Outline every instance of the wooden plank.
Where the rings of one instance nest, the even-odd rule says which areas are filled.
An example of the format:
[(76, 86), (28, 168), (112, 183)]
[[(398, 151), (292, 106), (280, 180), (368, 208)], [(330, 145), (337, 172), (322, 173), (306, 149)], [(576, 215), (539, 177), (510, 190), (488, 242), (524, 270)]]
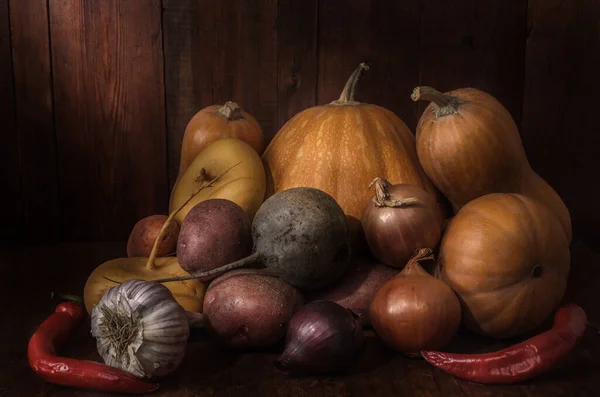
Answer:
[[(207, 17), (211, 16), (213, 21), (210, 32), (204, 30), (203, 35), (209, 35), (214, 42), (213, 51), (203, 57), (203, 61), (209, 58), (212, 68), (213, 102), (220, 104), (230, 100), (235, 101), (244, 109), (263, 122), (262, 126), (267, 136), (273, 135), (267, 128), (272, 128), (273, 123), (270, 119), (275, 116), (273, 99), (276, 93), (274, 58), (273, 52), (276, 47), (276, 37), (272, 31), (275, 24), (277, 1), (269, 0), (236, 0), (215, 2), (210, 0), (201, 0), (199, 13)], [(267, 99), (264, 104), (260, 103), (261, 98)], [(271, 77), (266, 72), (270, 71)]]
[(55, 110), (60, 168), (61, 203), (63, 210), (62, 225), (65, 238), (71, 240), (122, 240), (126, 238), (135, 222), (144, 216), (167, 211), (168, 192), (167, 187), (166, 140), (162, 52), (161, 0), (130, 1), (106, 0), (99, 2), (73, 1), (66, 2), (50, 2), (50, 23), (54, 72)]
[(166, 90), (169, 152), (169, 177), (170, 187), (175, 181), (179, 167), (181, 144), (186, 125), (194, 114), (201, 109), (212, 104), (221, 104), (229, 100), (237, 101), (241, 107), (257, 118), (267, 138), (273, 135), (276, 127), (277, 105), (276, 47), (277, 39), (276, 26), (277, 0), (238, 0), (223, 2), (200, 0), (163, 0), (164, 11), (163, 20), (164, 29)]
[[(471, 86), (488, 92), (503, 103), (518, 123), (521, 117), (527, 8), (527, 0), (494, 0), (483, 2), (472, 0), (460, 0), (449, 2), (433, 0), (423, 0), (422, 10), (419, 84), (432, 86), (442, 91)], [(421, 102), (419, 116), (427, 103)]]
[(278, 6), (277, 24), (278, 28), (277, 46), (278, 106), (277, 129), (281, 128), (289, 119), (299, 112), (316, 104), (318, 61), (317, 30), (318, 0), (297, 1), (291, 0), (280, 0)]
[(5, 226), (0, 229), (0, 239), (23, 237), (25, 223), (21, 199), (21, 186), (18, 141), (18, 136), (15, 125), (14, 84), (13, 78), (10, 29), (8, 0), (0, 0), (0, 124), (1, 128), (0, 141), (0, 157), (2, 161), (2, 167), (0, 167), (0, 184), (3, 192), (0, 196), (0, 207), (4, 209), (0, 214), (0, 223)]
[(600, 17), (600, 3), (592, 0), (572, 2), (529, 0), (529, 37), (527, 41), (526, 72), (523, 112), (522, 133), (525, 147), (532, 167), (557, 190), (571, 212), (575, 234), (593, 246), (600, 244), (600, 232), (597, 226), (600, 221), (600, 210), (597, 204), (600, 188), (588, 178), (598, 169), (598, 148), (600, 144), (600, 137), (598, 133), (597, 112), (594, 108), (600, 88), (600, 37), (598, 33), (598, 21)]
[(338, 98), (347, 79), (360, 62), (366, 62), (371, 67), (359, 83), (356, 100), (383, 106), (396, 113), (413, 131), (416, 124), (416, 105), (411, 102), (410, 94), (417, 81), (419, 61), (417, 57), (419, 46), (420, 0), (394, 1), (330, 0), (319, 2), (319, 40), (318, 104), (323, 104)]
[(11, 0), (9, 4), (12, 33), (13, 67), (15, 91), (16, 122), (19, 146), (22, 198), (26, 235), (32, 239), (53, 240), (58, 238), (60, 214), (58, 200), (57, 164), (55, 134), (53, 124), (53, 107), (50, 50), (48, 27), (47, 0)]
[(190, 119), (202, 108), (212, 104), (212, 67), (210, 62), (203, 62), (203, 55), (209, 57), (213, 42), (202, 32), (211, 31), (212, 20), (204, 14), (198, 14), (198, 0), (163, 0), (163, 21), (166, 113), (167, 121), (169, 184), (169, 190), (174, 185), (178, 174), (181, 151), (181, 145), (185, 129)]
[(258, 83), (257, 106), (256, 117), (264, 133), (267, 144), (277, 131), (277, 127), (278, 105), (277, 101), (278, 95), (278, 66), (277, 68), (278, 55), (277, 51), (278, 47), (277, 28), (278, 0), (257, 0), (258, 12), (257, 21), (258, 33)]
[(212, 14), (214, 21), (212, 34), (215, 41), (216, 50), (211, 61), (213, 68), (213, 101), (219, 104), (229, 100), (235, 101), (245, 110), (253, 115), (257, 114), (258, 45), (258, 24), (254, 14), (257, 7), (257, 0), (245, 0), (223, 1), (215, 2), (210, 0), (201, 2), (201, 13), (208, 15)]

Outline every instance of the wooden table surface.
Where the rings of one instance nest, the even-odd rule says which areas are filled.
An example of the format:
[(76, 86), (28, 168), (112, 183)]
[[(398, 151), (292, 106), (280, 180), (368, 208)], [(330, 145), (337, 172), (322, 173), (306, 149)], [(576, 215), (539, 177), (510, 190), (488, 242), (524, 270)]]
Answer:
[[(430, 366), (422, 360), (406, 358), (385, 348), (371, 332), (364, 354), (353, 373), (336, 377), (290, 377), (278, 371), (273, 364), (281, 345), (267, 350), (238, 353), (219, 348), (201, 331), (194, 331), (190, 340), (186, 357), (180, 368), (174, 375), (161, 381), (161, 388), (151, 395), (184, 397), (199, 396), (358, 396), (363, 397), (386, 396), (486, 396), (490, 397), (537, 396), (600, 396), (600, 333), (589, 326), (584, 339), (559, 368), (534, 380), (517, 385), (499, 386), (486, 386), (458, 380)], [(125, 255), (125, 245), (120, 243), (45, 244), (41, 245), (3, 243), (0, 247), (0, 276), (4, 286), (0, 289), (5, 312), (3, 325), (0, 329), (0, 397), (30, 397), (103, 396), (111, 394), (71, 389), (48, 384), (37, 377), (28, 366), (26, 352), (28, 339), (42, 321), (53, 311), (58, 302), (50, 299), (50, 292), (81, 294), (87, 275), (100, 262)], [(574, 241), (571, 249), (572, 255), (571, 272), (566, 301), (578, 303), (585, 309), (591, 324), (600, 324), (600, 256), (578, 241)], [(79, 330), (62, 353), (76, 358), (100, 360), (88, 324)], [(496, 341), (475, 337), (461, 330), (449, 348), (459, 351), (489, 351), (503, 347), (515, 341)]]

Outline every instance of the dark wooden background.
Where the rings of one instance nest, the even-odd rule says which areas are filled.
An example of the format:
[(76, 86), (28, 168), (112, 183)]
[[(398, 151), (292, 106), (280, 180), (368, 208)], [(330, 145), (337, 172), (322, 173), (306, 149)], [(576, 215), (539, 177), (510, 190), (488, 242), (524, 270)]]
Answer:
[(414, 85), (429, 84), (443, 91), (468, 85), (488, 91), (503, 102), (518, 123), (532, 167), (555, 187), (572, 212), (575, 234), (588, 243), (600, 243), (600, 210), (596, 174), (600, 149), (597, 102), (600, 85), (600, 1), (591, 0), (267, 0), (0, 0), (0, 187), (1, 237), (40, 240), (124, 240), (138, 218), (167, 210), (169, 191), (177, 172), (180, 144), (185, 126), (193, 114), (204, 106), (233, 99), (257, 117), (269, 138), (297, 111), (336, 99), (348, 75), (361, 60), (372, 66), (359, 86), (358, 99), (390, 108), (413, 129), (423, 107), (409, 100)]

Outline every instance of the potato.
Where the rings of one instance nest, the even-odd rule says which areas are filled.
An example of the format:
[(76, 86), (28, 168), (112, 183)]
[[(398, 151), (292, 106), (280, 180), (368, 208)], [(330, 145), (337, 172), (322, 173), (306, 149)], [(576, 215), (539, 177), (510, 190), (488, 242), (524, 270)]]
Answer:
[[(152, 215), (142, 219), (135, 224), (129, 237), (127, 244), (127, 257), (149, 257), (157, 237), (168, 217), (165, 215)], [(158, 246), (157, 257), (161, 257), (175, 252), (179, 233), (179, 226), (173, 221), (168, 227), (163, 237)]]
[(224, 345), (235, 348), (242, 348), (268, 346), (277, 342), (284, 336), (287, 324), (296, 310), (304, 303), (303, 295), (294, 287), (277, 277), (265, 276), (253, 269), (241, 269), (226, 273), (213, 281), (206, 292), (203, 311), (206, 321), (207, 331), (219, 340)]
[(201, 202), (194, 206), (189, 212), (182, 223), (177, 244), (177, 256), (182, 268), (191, 273), (201, 273), (238, 260), (247, 256), (251, 253), (252, 247), (251, 224), (245, 211), (234, 202), (224, 199), (210, 199)]
[(372, 300), (375, 294), (384, 283), (398, 275), (400, 271), (396, 269), (377, 262), (373, 259), (369, 258), (353, 258), (347, 270), (341, 280), (324, 290), (313, 293), (310, 297), (310, 301), (319, 300), (330, 300), (336, 303), (355, 312), (358, 316), (363, 327), (370, 326), (369, 309)]

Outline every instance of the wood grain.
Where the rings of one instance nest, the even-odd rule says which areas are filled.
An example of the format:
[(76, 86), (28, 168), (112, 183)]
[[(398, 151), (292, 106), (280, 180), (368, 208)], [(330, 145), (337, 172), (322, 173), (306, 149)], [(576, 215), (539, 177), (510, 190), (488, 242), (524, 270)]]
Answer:
[(175, 181), (179, 167), (181, 144), (186, 125), (195, 113), (206, 106), (223, 103), (230, 100), (235, 101), (258, 120), (267, 138), (273, 135), (276, 123), (277, 102), (276, 57), (277, 34), (276, 30), (277, 0), (236, 0), (217, 2), (204, 0), (192, 1), (165, 0), (164, 27), (166, 88), (169, 152), (169, 173), (170, 187)]
[(277, 113), (277, 129), (281, 128), (288, 120), (296, 114), (316, 104), (318, 62), (317, 31), (318, 0), (297, 1), (291, 0), (280, 0), (278, 4), (277, 21), (278, 30), (277, 53), (277, 76), (278, 80), (277, 95), (278, 108)]
[(600, 3), (591, 0), (574, 2), (529, 0), (529, 37), (527, 41), (527, 51), (522, 130), (523, 141), (532, 167), (557, 190), (571, 212), (574, 234), (583, 237), (585, 241), (595, 245), (600, 244), (600, 231), (597, 226), (600, 221), (600, 210), (597, 204), (600, 188), (589, 179), (598, 168), (598, 150), (600, 139), (598, 132), (597, 113), (593, 107), (600, 91), (600, 37), (598, 27), (600, 16)]
[(19, 159), (18, 138), (15, 123), (14, 85), (12, 65), (12, 51), (8, 0), (0, 0), (0, 132), (0, 158), (2, 162), (0, 169), (0, 184), (3, 192), (0, 196), (0, 208), (4, 209), (0, 214), (0, 224), (6, 225), (0, 229), (0, 239), (23, 237), (25, 223), (21, 198), (21, 175)]
[(281, 2), (278, 0), (258, 0), (257, 5), (258, 19), (257, 23), (258, 33), (258, 47), (257, 104), (256, 117), (265, 135), (266, 143), (274, 136), (278, 128), (277, 124), (278, 110), (278, 68), (277, 64), (278, 60), (278, 37), (277, 33), (278, 7)]
[[(483, 90), (494, 96), (503, 103), (518, 123), (521, 117), (527, 11), (527, 0), (494, 0), (483, 2), (472, 0), (461, 0), (449, 2), (434, 0), (424, 0), (422, 4), (422, 17), (420, 29), (420, 50), (419, 84), (432, 86), (442, 91), (471, 86)], [(419, 115), (427, 104), (421, 101)]]
[(24, 212), (25, 233), (28, 238), (36, 240), (55, 240), (59, 238), (59, 226), (60, 214), (58, 201), (57, 158), (53, 115), (52, 74), (48, 28), (47, 0), (10, 0), (9, 5), (12, 31), (13, 71), (14, 75), (16, 120), (21, 174), (21, 199)]
[[(351, 374), (336, 376), (289, 376), (277, 370), (273, 364), (283, 345), (249, 351), (232, 351), (221, 347), (204, 332), (194, 330), (188, 342), (186, 356), (180, 368), (171, 376), (161, 379), (159, 390), (151, 395), (159, 397), (190, 397), (225, 396), (231, 397), (266, 396), (300, 397), (317, 396), (359, 396), (382, 397), (394, 396), (541, 397), (594, 397), (600, 387), (600, 336), (589, 327), (585, 337), (558, 368), (533, 380), (513, 385), (482, 385), (459, 380), (429, 366), (423, 360), (409, 359), (386, 348), (371, 331), (366, 331), (366, 347)], [(52, 291), (80, 294), (86, 279), (93, 267), (107, 260), (125, 255), (125, 243), (78, 243), (80, 244), (27, 245), (7, 244), (0, 247), (0, 279), (6, 283), (0, 290), (0, 298), (7, 300), (17, 295), (22, 299), (12, 299), (11, 306), (11, 326), (0, 327), (0, 394), (4, 396), (71, 397), (101, 397), (109, 394), (67, 388), (49, 384), (37, 377), (29, 367), (23, 349), (34, 330), (54, 309), (58, 302), (49, 298)], [(580, 305), (586, 310), (590, 323), (600, 323), (600, 292), (597, 287), (600, 282), (600, 267), (588, 265), (600, 262), (600, 256), (575, 239), (572, 246), (572, 270), (566, 300)], [(89, 320), (67, 342), (61, 354), (70, 357), (100, 361), (93, 338), (89, 333)], [(501, 348), (513, 342), (492, 340), (460, 332), (452, 343), (452, 349), (467, 351), (489, 351)], [(41, 261), (47, 265), (39, 268), (36, 278), (29, 278), (31, 268)], [(19, 295), (25, 289), (29, 292)]]
[[(259, 96), (271, 98), (277, 93), (276, 88), (274, 70), (271, 71), (271, 77), (265, 80), (265, 75), (260, 71), (260, 67), (273, 67), (273, 49), (277, 45), (273, 41), (275, 37), (270, 31), (269, 27), (274, 25), (274, 19), (277, 5), (277, 1), (257, 0), (233, 0), (225, 2), (202, 1), (201, 13), (212, 13), (214, 20), (214, 30), (215, 50), (214, 55), (211, 59), (213, 67), (213, 101), (220, 104), (228, 100), (236, 101), (244, 109), (258, 118), (259, 112)], [(267, 105), (260, 112), (264, 122), (264, 114), (271, 114), (272, 105)], [(265, 50), (265, 58), (261, 60), (259, 56), (261, 48)], [(272, 136), (274, 132), (265, 130), (265, 136)]]
[(181, 153), (181, 145), (185, 129), (189, 121), (198, 110), (212, 104), (212, 68), (210, 62), (203, 62), (203, 56), (210, 58), (211, 39), (204, 32), (210, 32), (211, 18), (199, 13), (198, 0), (163, 0), (163, 17), (164, 55), (167, 129), (168, 139), (168, 147), (169, 189), (172, 188), (177, 178)]
[(383, 106), (397, 114), (413, 131), (416, 124), (416, 106), (410, 98), (413, 87), (417, 82), (419, 61), (417, 57), (419, 45), (420, 0), (394, 1), (329, 0), (319, 2), (319, 44), (318, 103), (322, 105), (338, 98), (347, 79), (360, 62), (366, 62), (371, 67), (359, 83), (356, 100)]
[(60, 195), (63, 212), (62, 225), (65, 240), (124, 240), (136, 221), (146, 216), (167, 211), (168, 192), (167, 187), (166, 138), (162, 52), (161, 11), (161, 0), (127, 1), (108, 0), (99, 2), (75, 1), (50, 2), (50, 28), (52, 39), (56, 124), (59, 159)]

